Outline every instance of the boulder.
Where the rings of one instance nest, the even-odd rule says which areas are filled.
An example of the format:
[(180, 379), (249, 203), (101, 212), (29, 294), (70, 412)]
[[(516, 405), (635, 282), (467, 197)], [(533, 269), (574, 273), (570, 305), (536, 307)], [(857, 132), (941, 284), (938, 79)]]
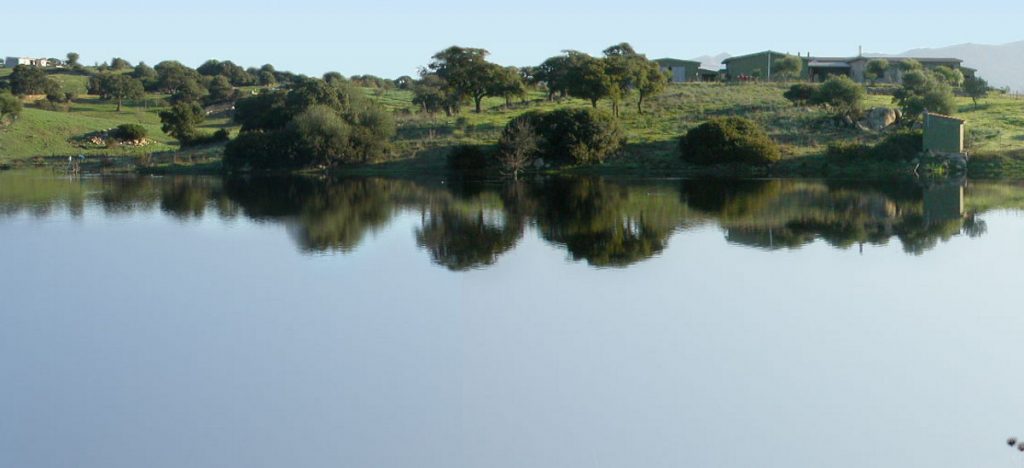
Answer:
[(869, 128), (876, 131), (881, 131), (897, 122), (900, 116), (898, 110), (886, 107), (876, 107), (869, 110), (864, 121), (865, 125)]

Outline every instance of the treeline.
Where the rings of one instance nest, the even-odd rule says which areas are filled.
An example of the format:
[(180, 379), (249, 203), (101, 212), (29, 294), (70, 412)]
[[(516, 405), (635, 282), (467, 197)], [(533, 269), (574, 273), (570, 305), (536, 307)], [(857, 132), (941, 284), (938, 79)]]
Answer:
[(549, 58), (539, 65), (519, 68), (502, 66), (487, 61), (488, 50), (453, 46), (437, 53), (422, 71), (419, 79), (410, 83), (408, 77), (402, 77), (402, 85), (410, 87), (414, 94), (413, 102), (429, 113), (445, 112), (448, 116), (459, 113), (464, 105), (471, 102), (476, 112), (481, 112), (481, 101), (487, 97), (503, 97), (509, 105), (513, 99), (524, 98), (530, 86), (547, 89), (548, 99), (570, 96), (590, 101), (593, 107), (602, 99), (610, 100), (614, 115), (618, 115), (621, 103), (635, 94), (638, 112), (642, 112), (644, 100), (662, 91), (668, 83), (668, 77), (657, 64), (636, 51), (626, 42), (604, 49), (602, 57), (594, 57), (582, 52), (569, 50), (561, 55)]

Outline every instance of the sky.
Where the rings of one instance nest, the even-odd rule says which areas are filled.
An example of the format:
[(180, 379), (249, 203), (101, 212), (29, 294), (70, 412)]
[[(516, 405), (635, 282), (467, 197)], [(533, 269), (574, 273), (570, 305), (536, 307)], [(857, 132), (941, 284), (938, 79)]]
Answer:
[[(152, 64), (171, 58), (195, 67), (210, 58), (226, 59), (247, 67), (271, 63), (278, 69), (318, 76), (327, 71), (395, 77), (414, 74), (437, 51), (454, 44), (489, 49), (493, 61), (506, 65), (533, 65), (568, 48), (596, 54), (609, 45), (625, 41), (652, 58), (686, 58), (723, 53), (738, 55), (767, 49), (823, 55), (855, 55), (860, 45), (866, 53), (896, 53), (920, 47), (940, 47), (968, 42), (994, 44), (1024, 40), (1019, 24), (1024, 3), (993, 0), (974, 0), (969, 8), (936, 8), (941, 2), (874, 0), (838, 3), (801, 0), (762, 1), (744, 0), (699, 2), (687, 1), (612, 2), (605, 0), (530, 0), (496, 3), (465, 0), (414, 1), (410, 0), (352, 1), (294, 0), (286, 2), (255, 0), (241, 4), (184, 0), (138, 11), (138, 3), (121, 0), (95, 0), (84, 9), (82, 2), (50, 1), (44, 21), (4, 21), (0, 55), (63, 57), (67, 51), (78, 51), (84, 64), (107, 61), (114, 56)], [(5, 6), (5, 18), (32, 18), (40, 15), (34, 3), (16, 2)]]

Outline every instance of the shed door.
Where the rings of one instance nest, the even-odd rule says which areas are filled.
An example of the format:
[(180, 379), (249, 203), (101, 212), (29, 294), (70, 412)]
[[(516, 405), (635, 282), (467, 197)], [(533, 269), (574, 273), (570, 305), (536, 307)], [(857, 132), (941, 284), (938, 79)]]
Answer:
[(673, 82), (683, 82), (687, 81), (686, 67), (678, 65), (672, 68), (673, 74)]

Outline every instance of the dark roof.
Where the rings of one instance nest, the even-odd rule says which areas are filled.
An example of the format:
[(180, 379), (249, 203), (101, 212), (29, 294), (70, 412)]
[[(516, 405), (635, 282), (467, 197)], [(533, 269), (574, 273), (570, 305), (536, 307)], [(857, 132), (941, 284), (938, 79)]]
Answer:
[(668, 65), (691, 65), (695, 64), (699, 66), (702, 62), (691, 60), (686, 60), (670, 58), (662, 58), (658, 59), (653, 60), (659, 64)]
[(771, 54), (783, 56), (791, 55), (793, 54), (787, 54), (771, 50), (767, 50), (765, 51), (759, 52), (737, 56), (730, 57), (723, 60), (722, 61), (723, 64), (739, 59), (747, 58), (759, 55)]
[(967, 122), (963, 119), (958, 118), (942, 114), (930, 112), (926, 112), (926, 114), (929, 118), (934, 117), (939, 118), (943, 120), (948, 120), (955, 121), (961, 123)]
[(841, 61), (822, 61), (818, 59), (813, 59), (808, 63), (807, 67), (822, 68), (851, 68), (851, 65), (849, 63)]
[(714, 74), (716, 75), (720, 73), (720, 71), (708, 69), (706, 68), (698, 68), (698, 74)]

